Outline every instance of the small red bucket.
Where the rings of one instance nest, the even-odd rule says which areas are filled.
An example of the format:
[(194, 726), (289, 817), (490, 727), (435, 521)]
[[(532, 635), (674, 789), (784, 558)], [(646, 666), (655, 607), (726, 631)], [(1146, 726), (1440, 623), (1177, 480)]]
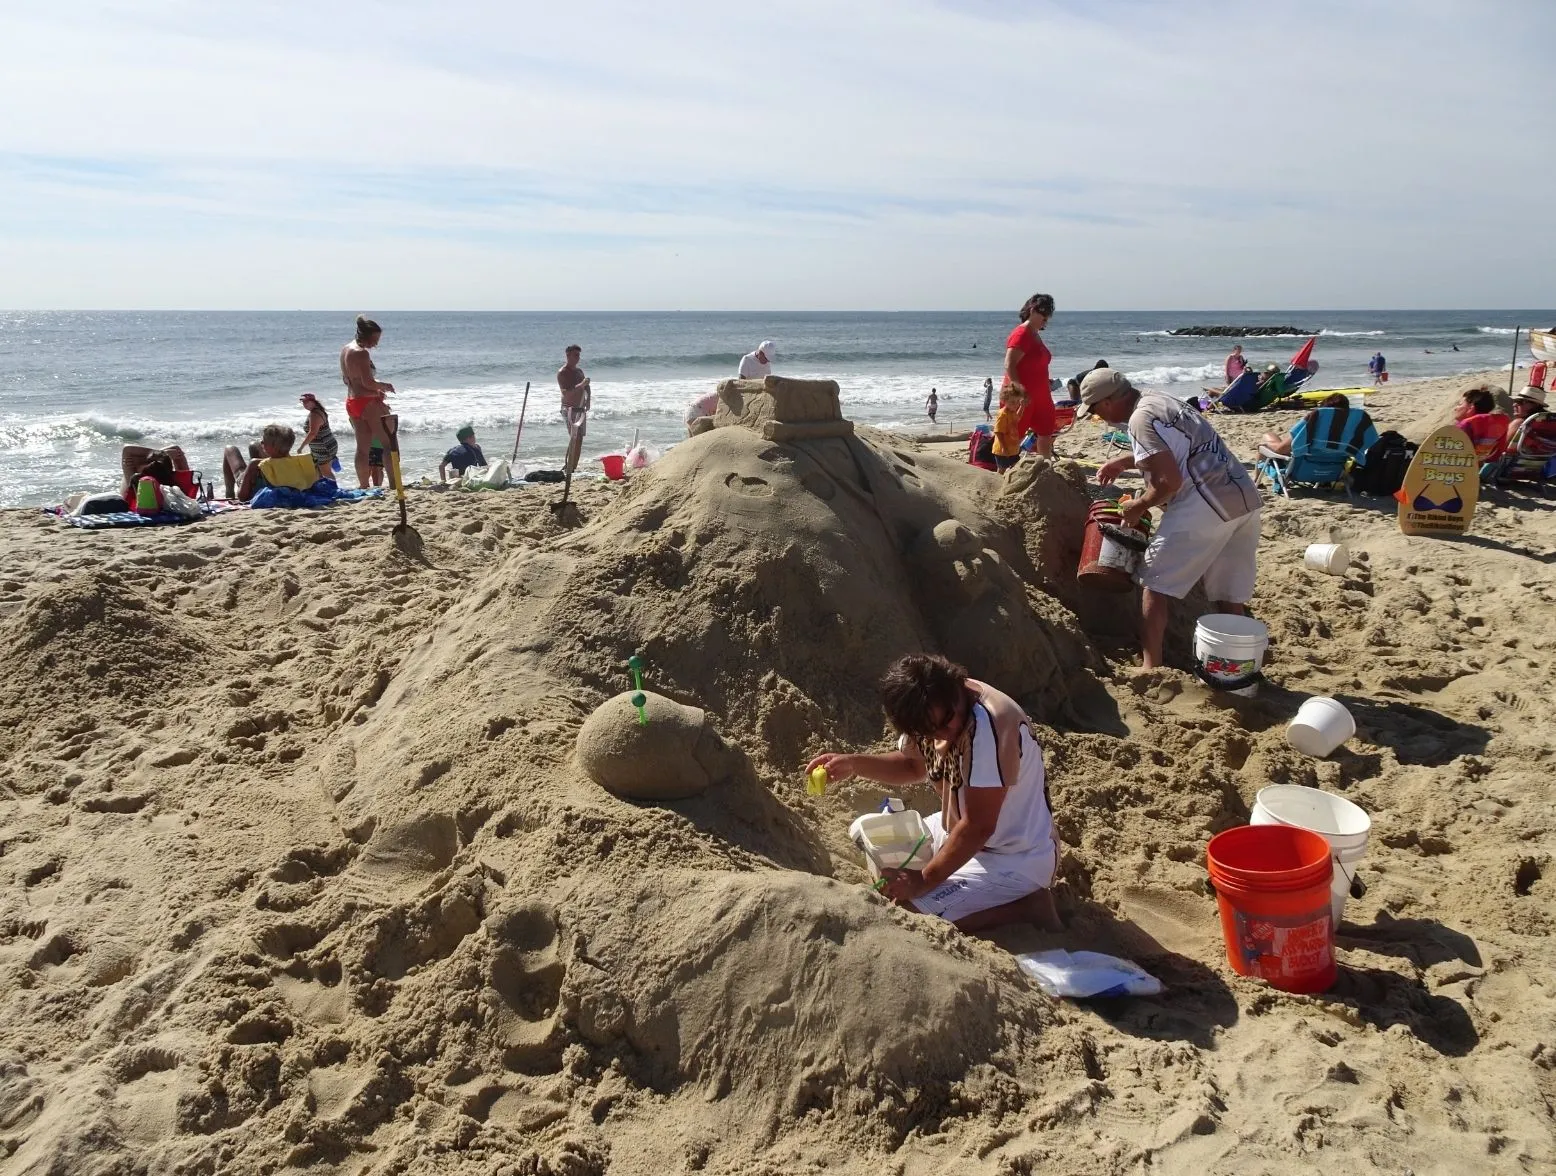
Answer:
[(622, 480), (624, 476), (624, 470), (625, 454), (604, 454), (598, 459), (602, 464), (606, 478), (610, 480)]
[(1142, 517), (1140, 527), (1132, 531), (1123, 527), (1122, 516), (1113, 502), (1101, 501), (1093, 504), (1088, 515), (1077, 574), (1079, 583), (1102, 590), (1117, 592), (1129, 591), (1134, 585), (1134, 573), (1149, 539), (1149, 521)]
[(1221, 923), (1230, 965), (1237, 974), (1262, 978), (1278, 989), (1300, 993), (1325, 992), (1336, 980), (1330, 893), (1333, 865), (1329, 842), (1319, 834), (1291, 826), (1258, 825), (1232, 828), (1211, 839), (1207, 848), (1207, 868), (1216, 891)]

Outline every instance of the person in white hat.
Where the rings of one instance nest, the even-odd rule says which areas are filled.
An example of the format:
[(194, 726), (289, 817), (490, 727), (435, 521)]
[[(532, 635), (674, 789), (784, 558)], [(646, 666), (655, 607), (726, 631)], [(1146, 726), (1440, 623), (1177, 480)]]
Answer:
[(738, 367), (738, 377), (742, 379), (763, 379), (770, 374), (774, 356), (774, 345), (771, 340), (762, 342), (756, 350), (743, 356)]
[(1545, 389), (1531, 385), (1525, 387), (1513, 401), (1513, 419), (1507, 443), (1507, 451), (1516, 454), (1524, 433), (1532, 424), (1552, 419), (1552, 414), (1547, 411), (1547, 393)]
[(1126, 424), (1132, 453), (1104, 463), (1097, 472), (1098, 483), (1108, 485), (1129, 468), (1140, 470), (1146, 492), (1120, 505), (1125, 525), (1133, 527), (1148, 510), (1159, 507), (1163, 514), (1141, 562), (1143, 666), (1153, 668), (1163, 665), (1163, 642), (1173, 600), (1181, 600), (1200, 580), (1218, 611), (1243, 615), (1255, 585), (1257, 548), (1260, 534), (1260, 500), (1251, 478), (1204, 416), (1184, 401), (1161, 393), (1138, 390), (1117, 370), (1099, 369), (1087, 374), (1081, 384), (1077, 420), (1093, 413), (1111, 425)]

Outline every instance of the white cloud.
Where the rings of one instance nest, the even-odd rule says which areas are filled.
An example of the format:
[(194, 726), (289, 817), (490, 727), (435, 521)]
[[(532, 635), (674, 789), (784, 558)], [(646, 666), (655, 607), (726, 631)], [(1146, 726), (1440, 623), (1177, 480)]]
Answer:
[(0, 124), (0, 305), (543, 307), (982, 307), (1004, 305), (1042, 285), (1071, 307), (1527, 304), (1547, 300), (1552, 250), (1538, 245), (1556, 169), (1537, 129), (1556, 105), (1537, 37), (1510, 37), (1510, 28), (1537, 27), (1538, 5), (1452, 3), (1162, 4), (887, 0), (735, 6), (698, 0), (645, 11), (625, 3), (274, 3), (237, 6), (174, 2), (52, 4), (15, 0), (0, 15), (0, 108), (27, 113)]

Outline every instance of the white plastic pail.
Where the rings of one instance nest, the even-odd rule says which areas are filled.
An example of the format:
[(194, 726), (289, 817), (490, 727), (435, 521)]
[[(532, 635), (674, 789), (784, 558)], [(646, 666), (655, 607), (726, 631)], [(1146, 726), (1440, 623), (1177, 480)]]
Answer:
[(1252, 696), (1257, 692), (1258, 678), (1268, 643), (1268, 628), (1257, 619), (1235, 614), (1209, 614), (1199, 618), (1195, 629), (1194, 654), (1203, 678), (1213, 686), (1244, 696)]
[(1306, 755), (1322, 758), (1328, 756), (1356, 733), (1355, 720), (1345, 706), (1331, 697), (1315, 696), (1304, 701), (1287, 729), (1288, 742), (1296, 749)]
[(865, 854), (872, 877), (879, 878), (881, 869), (921, 868), (933, 858), (934, 848), (927, 834), (927, 827), (918, 811), (906, 810), (901, 812), (870, 813), (859, 817), (850, 825), (849, 837)]
[(1329, 842), (1335, 865), (1331, 890), (1332, 923), (1338, 927), (1358, 865), (1365, 856), (1370, 833), (1371, 819), (1364, 810), (1346, 799), (1312, 788), (1296, 785), (1271, 785), (1259, 791), (1249, 820), (1252, 825), (1281, 824), (1305, 829), (1320, 834)]
[(1304, 563), (1307, 568), (1323, 572), (1337, 577), (1344, 574), (1350, 564), (1350, 552), (1344, 543), (1328, 543), (1326, 544), (1312, 544), (1307, 547), (1304, 558)]

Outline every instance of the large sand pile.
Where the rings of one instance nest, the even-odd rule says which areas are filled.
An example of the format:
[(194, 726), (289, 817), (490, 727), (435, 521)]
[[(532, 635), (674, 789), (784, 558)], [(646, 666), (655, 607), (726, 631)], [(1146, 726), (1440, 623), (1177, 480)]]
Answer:
[[(382, 503), (311, 516), (242, 515), (164, 534), (63, 535), (31, 517), (7, 521), (8, 579), (0, 578), (0, 870), (10, 879), (0, 910), (0, 1172), (266, 1172), (291, 1164), (322, 1172), (560, 1173), (1205, 1170), (1527, 1170), (1551, 1162), (1552, 1038), (1549, 743), (1537, 706), (1551, 686), (1551, 638), (1526, 618), (1556, 598), (1549, 515), (1492, 505), (1472, 545), (1403, 540), (1381, 515), (1319, 500), (1271, 506), (1256, 609), (1272, 623), (1271, 683), (1256, 701), (1212, 696), (1184, 673), (1123, 667), (1132, 604), (1079, 592), (1072, 571), (1089, 492), (1080, 466), (1028, 461), (1003, 480), (876, 434), (779, 444), (734, 426), (695, 437), (625, 488), (586, 488), (579, 529), (560, 528), (535, 493), (415, 498), (425, 556), (413, 560), (392, 546)], [(855, 781), (807, 799), (799, 768), (822, 747), (887, 743), (871, 684), (887, 661), (912, 648), (940, 648), (1019, 696), (1045, 729), (1068, 934), (1013, 931), (991, 945), (894, 909), (868, 891), (844, 829), (882, 790)], [(1281, 780), (1343, 789), (1377, 816), (1366, 895), (1348, 908), (1341, 985), (1327, 998), (1287, 997), (1227, 971), (1199, 862), (1207, 835), (1242, 820), (1257, 788)], [(651, 690), (684, 706), (691, 799), (634, 805), (593, 783), (573, 755), (585, 719), (628, 685), (624, 661), (641, 653)], [(1019, 974), (1007, 951), (1053, 944), (1134, 954), (1170, 985), (1164, 997), (1093, 1009), (1047, 1001)], [(1359, 738), (1330, 761), (1310, 761), (1285, 746), (1281, 724), (1307, 692), (1340, 693), (1358, 714)], [(1344, 579), (1302, 571), (1300, 547), (1334, 527), (1367, 555)], [(668, 736), (644, 768), (675, 771)]]

